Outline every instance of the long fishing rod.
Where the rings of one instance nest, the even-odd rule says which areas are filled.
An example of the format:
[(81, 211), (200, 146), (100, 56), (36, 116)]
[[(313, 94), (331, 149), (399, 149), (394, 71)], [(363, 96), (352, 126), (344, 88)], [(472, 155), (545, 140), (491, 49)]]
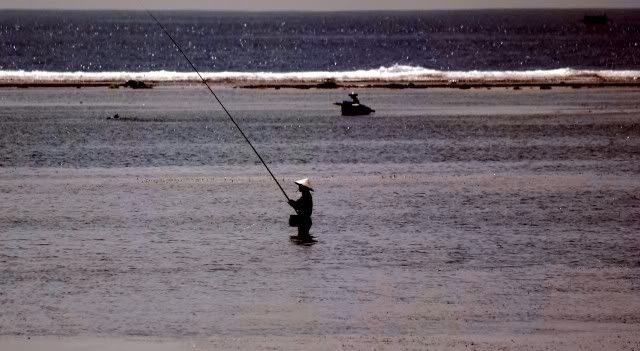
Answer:
[(287, 200), (291, 200), (290, 199), (272, 172), (256, 149), (227, 109), (212, 89), (186, 54), (159, 20), (139, 2), (140, 5), (146, 12), (158, 25), (169, 38), (187, 61), (191, 67), (197, 74), (201, 81), (208, 89), (210, 93), (211, 93), (240, 133), (252, 149), (284, 195)]

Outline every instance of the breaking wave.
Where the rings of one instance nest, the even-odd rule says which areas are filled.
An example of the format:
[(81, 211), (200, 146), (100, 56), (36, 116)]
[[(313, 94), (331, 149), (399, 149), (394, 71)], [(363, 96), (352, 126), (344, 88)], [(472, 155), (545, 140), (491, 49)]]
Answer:
[[(293, 72), (203, 72), (202, 76), (210, 82), (236, 84), (278, 84), (282, 83), (315, 84), (329, 81), (339, 83), (466, 83), (542, 83), (573, 82), (588, 83), (633, 82), (640, 81), (640, 70), (579, 70), (568, 68), (545, 70), (507, 71), (442, 71), (412, 66), (394, 65), (376, 69), (335, 72), (325, 71)], [(101, 84), (133, 80), (158, 83), (180, 83), (199, 82), (198, 74), (186, 72), (158, 71), (144, 72), (61, 72), (39, 71), (6, 71), (0, 71), (0, 84)]]

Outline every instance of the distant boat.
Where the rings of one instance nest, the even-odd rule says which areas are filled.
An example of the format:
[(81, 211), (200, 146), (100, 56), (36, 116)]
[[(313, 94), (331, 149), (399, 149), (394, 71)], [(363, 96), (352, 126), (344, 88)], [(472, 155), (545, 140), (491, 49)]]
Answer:
[(365, 105), (361, 104), (358, 98), (358, 94), (352, 92), (348, 95), (351, 97), (352, 101), (345, 100), (341, 102), (336, 102), (335, 105), (341, 106), (341, 112), (342, 116), (349, 116), (368, 115), (376, 111)]
[(583, 22), (587, 25), (607, 25), (609, 20), (606, 14), (602, 14), (600, 15), (585, 15), (583, 19)]

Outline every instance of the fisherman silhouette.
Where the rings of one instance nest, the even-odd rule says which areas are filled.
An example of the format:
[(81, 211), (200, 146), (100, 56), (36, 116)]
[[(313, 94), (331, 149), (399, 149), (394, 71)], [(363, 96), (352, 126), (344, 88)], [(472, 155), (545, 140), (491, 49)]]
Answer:
[(360, 104), (360, 102), (357, 96), (358, 96), (358, 94), (354, 92), (349, 93), (351, 94), (347, 94), (351, 97), (353, 105), (354, 104)]
[(289, 205), (293, 207), (297, 214), (298, 215), (290, 217), (290, 226), (297, 226), (298, 230), (298, 239), (303, 240), (311, 240), (312, 238), (308, 231), (312, 225), (311, 217), (313, 206), (312, 197), (310, 192), (313, 191), (308, 178), (305, 178), (294, 182), (298, 185), (301, 196), (298, 200), (288, 200)]

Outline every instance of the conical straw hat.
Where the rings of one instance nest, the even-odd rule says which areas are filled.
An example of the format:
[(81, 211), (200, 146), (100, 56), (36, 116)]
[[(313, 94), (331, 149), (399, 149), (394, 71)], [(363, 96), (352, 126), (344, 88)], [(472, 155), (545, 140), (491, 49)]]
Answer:
[(305, 179), (302, 179), (295, 181), (296, 184), (301, 185), (307, 188), (312, 191), (313, 191), (312, 186), (311, 188), (310, 182), (308, 178), (303, 178)]

